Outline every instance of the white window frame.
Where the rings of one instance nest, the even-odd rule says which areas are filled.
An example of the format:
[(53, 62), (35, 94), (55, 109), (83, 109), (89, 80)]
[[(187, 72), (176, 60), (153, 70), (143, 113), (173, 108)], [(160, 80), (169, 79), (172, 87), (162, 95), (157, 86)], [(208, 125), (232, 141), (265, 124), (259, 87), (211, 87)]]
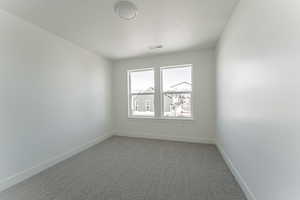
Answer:
[[(153, 68), (141, 68), (143, 69), (139, 69), (127, 70), (127, 76), (128, 82), (127, 80), (128, 90), (128, 118), (155, 118), (155, 98), (156, 94), (155, 85), (155, 69)], [(154, 82), (154, 92), (136, 93), (131, 93), (131, 78), (130, 73), (135, 72), (147, 71), (151, 71), (151, 69), (154, 73), (154, 78), (153, 76)], [(141, 115), (133, 115), (132, 110), (132, 96), (135, 95), (153, 95), (154, 100), (153, 105), (154, 103), (154, 114), (153, 116)]]
[[(191, 64), (182, 64), (182, 65), (160, 66), (159, 67), (143, 68), (131, 69), (127, 70), (127, 76), (128, 96), (128, 118), (152, 119), (173, 120), (194, 120), (194, 94), (193, 65)], [(163, 89), (163, 78), (162, 73), (163, 69), (176, 68), (182, 68), (185, 67), (191, 67), (191, 80), (192, 84), (191, 91), (189, 92), (164, 92)], [(164, 98), (163, 98), (166, 93), (171, 94), (169, 93), (175, 94), (173, 93), (184, 94), (190, 94), (191, 96), (191, 116), (189, 117), (180, 117), (164, 116)], [(148, 70), (153, 70), (154, 74), (154, 92), (140, 93), (131, 93), (131, 84), (130, 73), (133, 72), (146, 71), (150, 71)], [(154, 97), (154, 103), (153, 101), (154, 109), (153, 107), (154, 112), (154, 116), (133, 115), (132, 112), (131, 105), (132, 107), (132, 96), (134, 95), (153, 95)]]
[[(191, 64), (184, 64), (182, 65), (176, 65), (160, 67), (160, 118), (165, 119), (176, 119), (189, 120), (193, 120), (194, 113), (193, 98), (193, 84), (193, 65)], [(163, 89), (163, 71), (164, 69), (179, 68), (183, 68), (185, 67), (190, 67), (191, 69), (191, 91), (185, 91), (179, 92), (181, 91), (168, 92), (164, 92)], [(164, 116), (164, 95), (167, 94), (190, 94), (191, 98), (190, 100), (191, 108), (191, 115), (190, 117), (186, 117), (168, 116)]]

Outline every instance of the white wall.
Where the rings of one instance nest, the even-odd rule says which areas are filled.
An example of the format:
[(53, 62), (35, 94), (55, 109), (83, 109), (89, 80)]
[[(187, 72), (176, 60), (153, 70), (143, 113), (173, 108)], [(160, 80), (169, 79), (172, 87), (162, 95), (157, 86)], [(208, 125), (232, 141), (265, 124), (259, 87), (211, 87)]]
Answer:
[(218, 141), (249, 188), (257, 200), (300, 200), (300, 120), (300, 75), (300, 0), (241, 0), (223, 35), (219, 46), (218, 71)]
[[(215, 136), (215, 53), (214, 49), (207, 49), (205, 50), (181, 53), (175, 53), (166, 55), (145, 57), (118, 61), (113, 63), (113, 110), (114, 132), (121, 135), (128, 135), (132, 136), (156, 138), (182, 140), (198, 142), (214, 142)], [(180, 64), (193, 64), (193, 76), (195, 96), (195, 121), (173, 120), (141, 119), (128, 119), (127, 110), (127, 70), (148, 67), (166, 66)]]
[(45, 164), (49, 161), (86, 144), (110, 132), (110, 81), (111, 71), (109, 62), (82, 49), (60, 38), (22, 20), (4, 12), (0, 11), (0, 189), (15, 181), (14, 179), (21, 179), (33, 172), (33, 168)]

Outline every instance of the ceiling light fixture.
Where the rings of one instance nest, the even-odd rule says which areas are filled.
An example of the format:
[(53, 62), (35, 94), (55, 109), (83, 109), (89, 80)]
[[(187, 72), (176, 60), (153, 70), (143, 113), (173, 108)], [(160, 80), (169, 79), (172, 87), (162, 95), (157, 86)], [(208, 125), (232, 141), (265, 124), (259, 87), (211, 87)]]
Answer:
[(115, 4), (114, 9), (115, 13), (121, 18), (126, 20), (130, 20), (134, 19), (137, 15), (138, 11), (137, 7), (132, 2), (126, 1), (120, 1)]

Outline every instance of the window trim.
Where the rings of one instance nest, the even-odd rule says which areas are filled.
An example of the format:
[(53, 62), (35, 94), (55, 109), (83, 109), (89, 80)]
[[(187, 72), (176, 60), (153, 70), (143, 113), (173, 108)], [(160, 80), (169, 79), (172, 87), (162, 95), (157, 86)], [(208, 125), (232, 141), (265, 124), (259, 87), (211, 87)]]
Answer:
[[(154, 119), (155, 117), (155, 109), (156, 105), (155, 104), (155, 100), (153, 101), (154, 107), (154, 114), (153, 116), (141, 115), (133, 115), (131, 105), (132, 107), (132, 96), (135, 95), (153, 95), (153, 99), (155, 99), (156, 94), (155, 85), (155, 68), (151, 67), (147, 67), (149, 68), (145, 68), (133, 69), (127, 70), (127, 95), (128, 99), (127, 104), (128, 102), (127, 108), (128, 106), (128, 118), (137, 118)], [(152, 70), (154, 74), (153, 79), (154, 77), (154, 92), (138, 93), (131, 93), (131, 78), (130, 73), (135, 72), (146, 71), (150, 71)]]
[[(128, 102), (127, 108), (128, 106), (128, 118), (131, 119), (143, 119), (166, 120), (194, 120), (194, 107), (195, 109), (194, 102), (194, 91), (195, 93), (194, 86), (194, 68), (192, 64), (181, 64), (179, 65), (160, 66), (154, 67), (140, 68), (128, 69), (127, 72), (127, 85), (128, 89), (127, 90)], [(162, 73), (163, 69), (177, 68), (181, 68), (184, 67), (191, 67), (191, 79), (192, 85), (190, 93), (186, 91), (182, 92), (164, 92), (163, 89), (163, 78)], [(164, 107), (163, 103), (164, 103), (163, 96), (165, 93), (182, 94), (190, 94), (191, 96), (191, 116), (189, 117), (180, 117), (164, 116)], [(131, 93), (131, 84), (130, 73), (132, 72), (147, 71), (149, 70), (153, 70), (154, 74), (154, 91), (153, 93), (149, 92), (143, 93)], [(153, 116), (133, 115), (132, 112), (131, 108), (132, 100), (132, 95), (153, 95), (154, 97), (153, 106), (154, 114)]]
[[(179, 65), (175, 65), (159, 67), (160, 73), (160, 89), (159, 93), (160, 97), (160, 119), (173, 119), (190, 120), (194, 120), (194, 104), (193, 106), (194, 100), (194, 86), (193, 81), (194, 83), (193, 76), (193, 65), (191, 64), (183, 64)], [(182, 68), (185, 67), (190, 67), (191, 69), (191, 83), (192, 83), (191, 87), (191, 91), (187, 92), (188, 91), (176, 92), (164, 92), (163, 89), (163, 76), (162, 74), (164, 69), (178, 68)], [(164, 94), (190, 94), (191, 96), (191, 116), (189, 117), (164, 116)]]

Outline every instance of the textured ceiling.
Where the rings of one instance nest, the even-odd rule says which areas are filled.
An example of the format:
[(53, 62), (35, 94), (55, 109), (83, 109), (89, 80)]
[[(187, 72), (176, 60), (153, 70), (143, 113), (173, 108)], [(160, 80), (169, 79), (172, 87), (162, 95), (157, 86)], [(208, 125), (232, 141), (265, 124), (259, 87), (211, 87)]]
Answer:
[[(111, 59), (118, 59), (138, 56), (148, 54), (152, 54), (215, 46), (232, 12), (237, 0), (132, 0), (138, 7), (138, 15), (136, 19), (129, 21), (120, 19), (113, 11), (113, 7), (116, 1), (112, 0), (0, 0), (0, 8), (20, 17), (68, 40), (77, 44), (86, 49)], [(164, 49), (151, 50), (147, 47), (160, 44), (164, 45)]]

